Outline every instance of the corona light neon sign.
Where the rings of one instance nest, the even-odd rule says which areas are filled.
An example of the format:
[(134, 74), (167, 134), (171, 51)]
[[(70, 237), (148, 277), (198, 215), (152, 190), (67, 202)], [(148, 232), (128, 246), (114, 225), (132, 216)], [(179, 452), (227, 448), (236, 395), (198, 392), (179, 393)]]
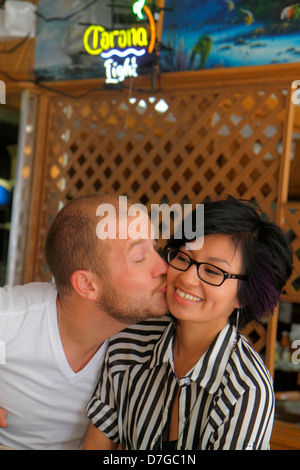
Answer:
[[(83, 42), (86, 51), (91, 55), (99, 55), (105, 59), (104, 65), (106, 72), (106, 83), (118, 83), (122, 81), (127, 77), (138, 77), (137, 69), (138, 67), (137, 58), (147, 53), (151, 54), (154, 48), (156, 36), (156, 30), (153, 16), (149, 8), (145, 5), (145, 1), (141, 0), (134, 3), (133, 8), (134, 13), (141, 19), (143, 19), (142, 10), (144, 10), (149, 20), (150, 30), (150, 38), (146, 28), (142, 26), (138, 27), (132, 27), (128, 29), (118, 29), (111, 31), (106, 31), (104, 27), (99, 25), (90, 25), (84, 33)], [(120, 64), (119, 58), (124, 59), (123, 63)], [(113, 59), (115, 55), (118, 59)]]

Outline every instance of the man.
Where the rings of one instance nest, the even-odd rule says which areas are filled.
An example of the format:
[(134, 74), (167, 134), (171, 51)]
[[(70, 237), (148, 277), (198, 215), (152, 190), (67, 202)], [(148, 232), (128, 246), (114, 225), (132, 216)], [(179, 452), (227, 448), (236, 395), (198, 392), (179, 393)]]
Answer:
[[(100, 219), (96, 214), (100, 205), (109, 204), (115, 208), (120, 220), (124, 217), (118, 211), (118, 197), (105, 195), (90, 195), (74, 199), (59, 212), (52, 224), (47, 237), (45, 249), (47, 262), (55, 280), (55, 286), (47, 283), (32, 283), (24, 286), (6, 287), (0, 289), (0, 369), (0, 427), (0, 444), (14, 449), (80, 449), (88, 424), (85, 407), (95, 387), (107, 339), (130, 324), (149, 318), (163, 316), (167, 310), (165, 291), (167, 266), (155, 250), (155, 242), (151, 237), (151, 230), (149, 218), (144, 216), (144, 223), (147, 227), (148, 237), (130, 236), (126, 226), (120, 224), (116, 231), (116, 239), (100, 239), (96, 232)], [(134, 221), (136, 216), (130, 216), (127, 221)]]

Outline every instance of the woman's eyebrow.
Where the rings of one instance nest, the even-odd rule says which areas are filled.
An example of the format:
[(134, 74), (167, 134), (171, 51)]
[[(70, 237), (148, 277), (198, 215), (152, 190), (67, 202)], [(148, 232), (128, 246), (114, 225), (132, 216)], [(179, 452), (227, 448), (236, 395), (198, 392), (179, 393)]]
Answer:
[(216, 257), (209, 257), (208, 260), (210, 261), (221, 262), (229, 266), (230, 268), (230, 264), (224, 259)]

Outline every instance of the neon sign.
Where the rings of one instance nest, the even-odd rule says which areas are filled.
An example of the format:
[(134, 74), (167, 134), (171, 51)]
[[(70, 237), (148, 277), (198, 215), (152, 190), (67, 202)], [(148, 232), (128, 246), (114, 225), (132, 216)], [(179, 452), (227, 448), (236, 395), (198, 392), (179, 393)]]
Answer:
[(127, 77), (138, 77), (137, 70), (138, 64), (137, 66), (136, 57), (130, 57), (132, 58), (127, 57), (122, 65), (112, 59), (108, 59), (104, 62), (104, 66), (106, 71), (106, 83), (112, 83), (110, 84), (118, 83), (122, 81)]
[[(138, 77), (137, 67), (138, 68), (137, 58), (153, 52), (156, 36), (156, 31), (154, 19), (150, 10), (145, 4), (144, 0), (134, 2), (133, 11), (140, 19), (144, 18), (141, 10), (144, 10), (149, 20), (150, 32), (149, 36), (148, 31), (144, 26), (133, 27), (126, 29), (119, 29), (108, 31), (102, 26), (98, 25), (90, 25), (84, 33), (83, 42), (86, 51), (91, 55), (99, 55), (105, 60), (104, 65), (106, 73), (106, 83), (118, 83), (122, 81), (127, 77)], [(124, 59), (123, 63), (120, 63), (120, 59)]]
[[(142, 27), (119, 30), (107, 31), (102, 26), (92, 25), (85, 31), (83, 41), (85, 48), (90, 55), (101, 55), (107, 51), (114, 52), (118, 55), (118, 50), (115, 52), (115, 48), (124, 49), (126, 50), (132, 46), (137, 47), (144, 47), (148, 46), (148, 34), (146, 29)], [(89, 39), (92, 34), (92, 48), (89, 44)]]
[(139, 0), (135, 2), (132, 8), (134, 13), (138, 16), (139, 19), (143, 19), (144, 17), (144, 15), (142, 13), (142, 9), (144, 8), (145, 4), (145, 0)]

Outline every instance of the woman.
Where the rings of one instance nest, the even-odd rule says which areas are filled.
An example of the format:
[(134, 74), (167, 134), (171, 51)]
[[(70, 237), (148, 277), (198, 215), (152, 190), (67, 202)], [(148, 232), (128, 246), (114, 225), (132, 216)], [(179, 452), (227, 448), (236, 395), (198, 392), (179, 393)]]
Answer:
[[(122, 331), (111, 340), (98, 386), (88, 406), (88, 415), (92, 422), (86, 438), (84, 449), (114, 449), (120, 441), (122, 449), (268, 449), (272, 428), (274, 409), (272, 381), (261, 359), (238, 330), (249, 321), (258, 320), (273, 312), (283, 287), (292, 272), (292, 253), (283, 233), (278, 226), (263, 219), (252, 206), (230, 197), (226, 200), (204, 204), (204, 244), (200, 250), (197, 242), (195, 251), (187, 239), (174, 237), (165, 248), (165, 258), (169, 266), (167, 277), (167, 299), (171, 317), (145, 322)], [(184, 221), (181, 233), (191, 233), (191, 230), (184, 230)]]

